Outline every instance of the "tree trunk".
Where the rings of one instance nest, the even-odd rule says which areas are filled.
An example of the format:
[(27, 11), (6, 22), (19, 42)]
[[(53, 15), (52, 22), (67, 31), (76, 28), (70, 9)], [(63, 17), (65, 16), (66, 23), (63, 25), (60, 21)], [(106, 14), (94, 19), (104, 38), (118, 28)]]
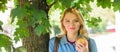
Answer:
[(23, 39), (23, 44), (24, 46), (27, 50), (27, 52), (48, 52), (48, 48), (49, 38), (49, 33), (47, 33), (43, 35), (37, 36), (34, 32), (33, 28), (29, 27), (30, 35), (29, 37)]
[[(49, 34), (50, 33), (42, 34), (39, 36), (36, 35), (34, 31), (34, 28), (30, 26), (29, 25), (28, 29), (30, 33), (30, 36), (23, 39), (23, 45), (27, 50), (27, 52), (48, 52), (49, 38), (50, 37)], [(47, 20), (48, 18), (48, 14), (49, 8), (46, 2), (46, 0), (28, 0), (33, 3), (31, 4), (37, 9), (41, 9), (45, 11), (47, 15)], [(25, 5), (23, 4), (29, 1), (27, 0), (28, 1), (24, 0), (19, 0), (20, 7), (21, 6)]]

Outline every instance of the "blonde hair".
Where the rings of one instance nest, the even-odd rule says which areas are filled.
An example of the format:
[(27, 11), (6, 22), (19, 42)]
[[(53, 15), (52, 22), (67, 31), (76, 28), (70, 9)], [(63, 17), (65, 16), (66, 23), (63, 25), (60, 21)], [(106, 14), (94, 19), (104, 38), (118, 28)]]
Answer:
[(61, 21), (60, 19), (61, 24), (61, 28), (62, 34), (66, 35), (65, 34), (67, 33), (65, 27), (64, 27), (62, 22), (63, 22), (65, 15), (65, 14), (69, 12), (75, 14), (78, 18), (80, 24), (80, 28), (78, 32), (81, 36), (88, 37), (88, 33), (85, 27), (84, 21), (81, 14), (80, 13), (77, 9), (78, 8), (72, 7), (74, 8), (69, 8), (65, 10), (61, 17)]

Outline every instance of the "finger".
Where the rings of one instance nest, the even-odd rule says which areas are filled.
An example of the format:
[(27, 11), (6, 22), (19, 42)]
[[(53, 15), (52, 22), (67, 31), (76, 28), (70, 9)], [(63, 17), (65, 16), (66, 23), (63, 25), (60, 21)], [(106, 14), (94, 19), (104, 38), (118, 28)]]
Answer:
[(83, 48), (81, 46), (77, 44), (76, 46), (78, 49)]
[(84, 47), (84, 44), (80, 43), (76, 44), (82, 47)]
[(76, 47), (78, 47), (80, 49), (84, 47), (86, 47), (81, 43), (77, 44), (76, 43)]

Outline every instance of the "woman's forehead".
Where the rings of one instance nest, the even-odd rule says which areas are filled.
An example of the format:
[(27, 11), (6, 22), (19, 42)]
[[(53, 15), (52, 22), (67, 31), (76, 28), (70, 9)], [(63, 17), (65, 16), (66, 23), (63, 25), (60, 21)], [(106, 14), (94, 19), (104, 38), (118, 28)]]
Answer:
[(64, 17), (64, 19), (78, 19), (78, 18), (75, 14), (68, 12), (70, 13), (66, 13)]

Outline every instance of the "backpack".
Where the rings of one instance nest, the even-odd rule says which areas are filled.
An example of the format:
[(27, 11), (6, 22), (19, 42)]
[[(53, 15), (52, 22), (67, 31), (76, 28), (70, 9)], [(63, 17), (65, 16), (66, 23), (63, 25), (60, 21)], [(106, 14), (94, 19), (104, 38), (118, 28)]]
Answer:
[[(58, 52), (59, 45), (61, 37), (55, 37), (54, 49), (54, 52)], [(90, 40), (88, 38), (88, 42), (89, 52), (90, 52), (91, 48), (90, 50), (90, 42), (89, 44)]]

